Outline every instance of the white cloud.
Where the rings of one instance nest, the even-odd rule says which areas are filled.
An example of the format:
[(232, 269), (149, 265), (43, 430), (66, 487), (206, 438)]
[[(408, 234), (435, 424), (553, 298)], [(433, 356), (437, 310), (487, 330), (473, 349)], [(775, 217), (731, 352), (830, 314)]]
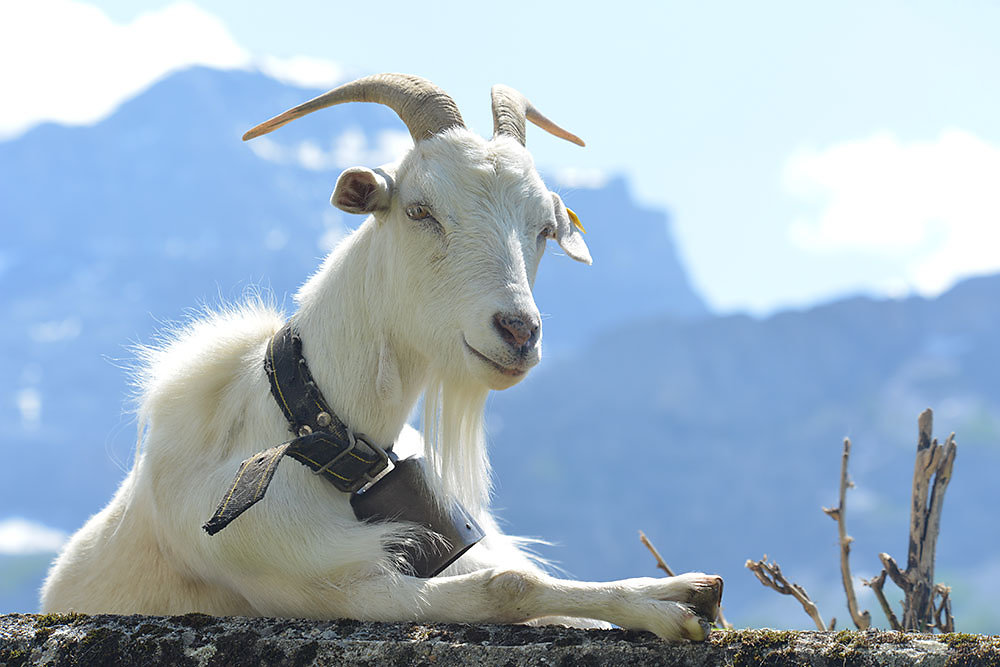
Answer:
[(951, 128), (932, 141), (903, 142), (890, 133), (880, 133), (869, 138), (837, 144), (820, 151), (803, 151), (791, 157), (784, 167), (783, 184), (788, 193), (809, 203), (813, 213), (795, 220), (788, 230), (793, 242), (804, 249), (820, 252), (861, 252), (878, 254), (903, 268), (894, 288), (901, 282), (926, 295), (936, 295), (962, 277), (1000, 270), (1000, 148), (964, 131)]
[(0, 522), (0, 555), (23, 555), (37, 553), (53, 553), (59, 551), (68, 538), (65, 532), (34, 522), (19, 518), (8, 518)]
[(287, 233), (283, 229), (275, 227), (269, 230), (264, 239), (264, 248), (270, 251), (279, 251), (287, 245), (288, 237)]
[(0, 16), (0, 84), (5, 103), (0, 106), (0, 139), (15, 137), (39, 122), (52, 121), (74, 125), (95, 123), (110, 114), (116, 107), (170, 73), (196, 64), (223, 69), (258, 69), (274, 78), (301, 86), (321, 87), (330, 85), (342, 76), (341, 67), (328, 61), (306, 57), (278, 58), (270, 56), (253, 56), (239, 45), (220, 19), (189, 2), (180, 2), (143, 14), (129, 24), (117, 24), (97, 7), (74, 0), (34, 0), (5, 4)]
[(183, 2), (141, 15), (128, 25), (116, 24), (98, 8), (71, 0), (34, 0), (8, 5), (0, 24), (0, 60), (6, 64), (0, 71), (0, 89), (4, 90), (6, 103), (0, 106), (0, 136), (13, 136), (41, 121), (55, 121), (70, 124), (92, 123), (109, 114), (118, 104), (139, 92), (164, 75), (181, 68), (198, 64), (222, 68), (245, 67), (249, 62), (249, 54), (237, 45), (220, 20), (189, 3)]
[(357, 127), (345, 131), (335, 137), (328, 148), (324, 148), (309, 140), (287, 147), (265, 136), (260, 137), (249, 143), (252, 151), (261, 159), (281, 164), (295, 164), (306, 169), (319, 171), (345, 168), (358, 165), (375, 166), (392, 163), (400, 159), (413, 145), (409, 133), (404, 130), (383, 130), (378, 133), (373, 142), (369, 142), (365, 134)]
[(260, 71), (280, 81), (305, 88), (330, 88), (340, 81), (344, 79), (344, 71), (341, 66), (331, 61), (307, 56), (295, 56), (288, 58), (280, 58), (272, 56), (261, 56), (255, 63)]
[(38, 389), (31, 387), (25, 387), (18, 391), (15, 398), (16, 404), (21, 417), (22, 426), (27, 429), (36, 429), (40, 422), (42, 410), (42, 396)]
[(75, 339), (79, 336), (82, 330), (82, 326), (79, 318), (74, 317), (70, 317), (63, 320), (58, 320), (42, 322), (32, 326), (29, 332), (29, 336), (33, 341), (43, 343), (49, 343)]
[(598, 189), (604, 187), (610, 178), (607, 173), (600, 169), (592, 168), (565, 167), (557, 170), (554, 175), (555, 182), (562, 187), (573, 188)]

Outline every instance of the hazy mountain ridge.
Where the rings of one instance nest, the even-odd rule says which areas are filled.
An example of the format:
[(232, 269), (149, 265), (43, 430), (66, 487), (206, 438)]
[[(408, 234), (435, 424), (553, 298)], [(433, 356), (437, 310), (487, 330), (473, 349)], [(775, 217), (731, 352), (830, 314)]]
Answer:
[[(511, 527), (564, 545), (544, 552), (581, 577), (630, 576), (649, 568), (650, 558), (635, 538), (637, 528), (649, 532), (675, 568), (718, 571), (727, 577), (730, 618), (755, 618), (755, 606), (769, 595), (742, 567), (745, 558), (771, 554), (787, 569), (833, 590), (827, 606), (844, 606), (837, 592), (836, 527), (819, 509), (836, 503), (842, 437), (855, 441), (850, 473), (859, 488), (848, 496), (849, 531), (856, 539), (854, 561), (858, 574), (874, 574), (879, 550), (905, 558), (917, 414), (928, 405), (936, 409), (935, 436), (956, 430), (959, 452), (945, 506), (937, 566), (957, 585), (973, 582), (1000, 549), (1000, 537), (983, 526), (981, 512), (995, 501), (995, 472), (1000, 464), (1000, 358), (996, 343), (1000, 322), (1000, 275), (968, 280), (937, 299), (876, 300), (860, 298), (758, 320), (740, 315), (681, 323), (667, 317), (632, 323), (603, 335), (574, 357), (541, 369), (518, 391), (495, 395), (490, 405), (492, 456), (498, 472), (497, 504)], [(955, 603), (956, 613), (982, 606), (997, 584), (989, 582)], [(809, 623), (792, 602), (785, 610), (791, 622)]]

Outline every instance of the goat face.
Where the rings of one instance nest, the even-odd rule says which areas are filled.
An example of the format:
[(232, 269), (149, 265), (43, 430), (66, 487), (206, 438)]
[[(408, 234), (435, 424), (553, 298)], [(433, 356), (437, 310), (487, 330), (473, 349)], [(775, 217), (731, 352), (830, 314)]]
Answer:
[(590, 255), (578, 230), (571, 224), (561, 199), (545, 187), (527, 150), (514, 139), (502, 135), (488, 142), (463, 128), (455, 128), (418, 142), (396, 168), (346, 170), (339, 178), (331, 203), (350, 213), (374, 213), (383, 279), (401, 311), (393, 319), (407, 328), (394, 334), (429, 359), (437, 372), (452, 378), (469, 378), (494, 390), (516, 385), (540, 359), (541, 319), (531, 291), (547, 239), (556, 239), (570, 257), (590, 264)]
[(531, 290), (546, 238), (555, 238), (570, 257), (590, 264), (590, 254), (557, 194), (547, 192), (524, 146), (526, 120), (557, 136), (582, 146), (583, 141), (543, 116), (521, 93), (502, 85), (494, 86), (491, 93), (495, 135), (489, 142), (467, 131), (453, 99), (426, 79), (404, 74), (377, 74), (344, 84), (256, 126), (244, 135), (244, 141), (265, 134), (313, 111), (348, 102), (377, 102), (393, 108), (407, 126), (416, 144), (395, 170), (356, 167), (342, 173), (331, 202), (349, 213), (374, 213), (374, 242), (380, 282), (391, 297), (378, 305), (396, 342), (424, 356), (437, 374), (457, 379), (469, 377), (491, 388), (502, 389), (517, 383), (540, 359), (541, 320)]

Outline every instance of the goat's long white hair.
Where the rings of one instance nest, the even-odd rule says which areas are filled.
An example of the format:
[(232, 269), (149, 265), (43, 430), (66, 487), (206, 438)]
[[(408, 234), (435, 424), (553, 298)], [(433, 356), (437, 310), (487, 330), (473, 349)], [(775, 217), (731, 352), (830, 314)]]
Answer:
[[(162, 401), (175, 385), (172, 380), (175, 373), (191, 374), (191, 359), (201, 359), (206, 365), (231, 362), (231, 356), (225, 353), (234, 344), (246, 343), (246, 337), (260, 333), (254, 330), (244, 331), (246, 322), (258, 322), (265, 328), (278, 327), (287, 317), (276, 308), (274, 297), (262, 288), (248, 293), (240, 303), (224, 303), (192, 313), (188, 322), (170, 323), (157, 332), (154, 344), (132, 346), (136, 361), (130, 377), (134, 393), (132, 402), (138, 425), (136, 457), (140, 455), (145, 431), (154, 405)], [(479, 384), (439, 374), (432, 374), (424, 389), (422, 416), (424, 451), (432, 472), (442, 485), (443, 497), (452, 496), (470, 509), (481, 510), (488, 505), (491, 488), (491, 473), (485, 439), (483, 413), (489, 390)], [(204, 354), (205, 341), (213, 341), (220, 354)], [(186, 354), (181, 350), (187, 345), (197, 345), (202, 354)], [(216, 415), (214, 419), (225, 424), (232, 415)], [(201, 377), (224, 377), (225, 373), (207, 373)], [(217, 407), (228, 406), (227, 401)]]
[(462, 383), (434, 376), (425, 389), (423, 408), (423, 427), (426, 455), (447, 494), (451, 494), (467, 507), (479, 509), (486, 506), (491, 488), (491, 478), (483, 426), (483, 411), (489, 389), (469, 383)]

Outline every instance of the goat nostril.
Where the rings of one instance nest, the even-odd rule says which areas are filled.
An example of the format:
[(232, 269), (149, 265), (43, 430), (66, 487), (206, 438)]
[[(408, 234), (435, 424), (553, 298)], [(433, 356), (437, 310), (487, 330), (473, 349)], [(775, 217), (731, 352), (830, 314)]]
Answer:
[(494, 317), (494, 326), (503, 340), (511, 346), (521, 348), (534, 344), (538, 337), (539, 324), (522, 317), (497, 313)]

